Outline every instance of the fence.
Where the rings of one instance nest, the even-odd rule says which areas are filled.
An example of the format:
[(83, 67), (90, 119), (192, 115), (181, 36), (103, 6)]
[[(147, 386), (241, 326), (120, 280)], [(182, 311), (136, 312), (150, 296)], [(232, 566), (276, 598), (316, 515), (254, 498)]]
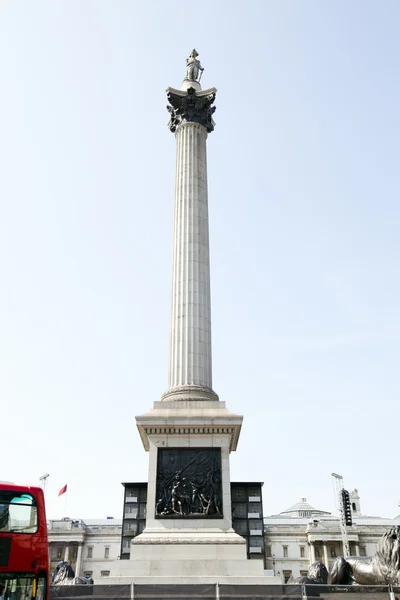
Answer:
[(70, 599), (83, 600), (263, 600), (306, 600), (310, 598), (318, 598), (325, 600), (400, 600), (400, 587), (382, 586), (339, 586), (317, 585), (259, 585), (211, 584), (175, 585), (169, 584), (163, 585), (128, 584), (124, 585), (95, 585), (51, 586), (50, 600), (66, 600)]

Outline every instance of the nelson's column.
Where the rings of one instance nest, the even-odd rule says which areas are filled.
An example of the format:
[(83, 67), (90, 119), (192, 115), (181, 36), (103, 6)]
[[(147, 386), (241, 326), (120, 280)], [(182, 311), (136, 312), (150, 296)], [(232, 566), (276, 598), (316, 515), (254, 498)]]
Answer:
[(174, 216), (172, 295), (169, 368), (169, 388), (160, 401), (154, 403), (153, 409), (136, 420), (145, 450), (149, 452), (149, 469), (146, 526), (143, 533), (132, 539), (130, 561), (121, 561), (123, 570), (137, 577), (151, 577), (152, 583), (163, 577), (187, 578), (211, 576), (235, 578), (263, 576), (263, 561), (246, 559), (246, 541), (232, 530), (229, 461), (229, 453), (236, 450), (243, 417), (230, 413), (212, 388), (210, 280), (206, 143), (208, 134), (214, 131), (213, 114), (216, 88), (202, 90), (200, 81), (203, 69), (194, 49), (186, 61), (186, 76), (180, 90), (167, 88), (169, 127), (176, 139), (175, 211)]

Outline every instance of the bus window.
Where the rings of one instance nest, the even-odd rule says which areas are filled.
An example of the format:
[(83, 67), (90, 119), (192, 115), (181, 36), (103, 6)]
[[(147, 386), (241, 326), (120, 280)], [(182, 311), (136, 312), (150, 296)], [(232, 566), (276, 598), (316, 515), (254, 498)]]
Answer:
[(43, 577), (39, 577), (38, 581), (37, 588), (36, 600), (45, 600), (46, 598), (46, 579)]
[(5, 600), (31, 600), (35, 598), (37, 588), (35, 576), (32, 574), (15, 573), (15, 574), (10, 573), (4, 576), (0, 575), (0, 597)]
[(22, 493), (17, 495), (15, 492), (4, 491), (0, 491), (0, 532), (5, 533), (36, 533), (38, 529), (37, 508), (34, 498), (29, 494)]

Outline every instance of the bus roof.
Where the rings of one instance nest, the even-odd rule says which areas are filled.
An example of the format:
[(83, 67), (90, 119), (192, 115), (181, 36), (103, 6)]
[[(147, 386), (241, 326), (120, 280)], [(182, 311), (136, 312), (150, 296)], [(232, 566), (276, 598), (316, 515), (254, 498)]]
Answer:
[(19, 485), (18, 485), (11, 483), (4, 482), (0, 482), (0, 491), (2, 490), (6, 490), (18, 492), (24, 491), (22, 492), (41, 493), (44, 491), (39, 486)]

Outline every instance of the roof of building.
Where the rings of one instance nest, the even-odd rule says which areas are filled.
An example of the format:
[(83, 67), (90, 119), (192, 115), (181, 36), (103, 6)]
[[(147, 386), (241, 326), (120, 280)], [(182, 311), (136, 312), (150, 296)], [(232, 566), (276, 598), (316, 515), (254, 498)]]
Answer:
[(112, 518), (107, 518), (105, 519), (83, 519), (83, 521), (86, 525), (91, 527), (96, 526), (122, 526), (122, 519)]
[[(306, 517), (286, 517), (282, 515), (275, 515), (264, 517), (263, 521), (265, 526), (269, 526), (286, 525), (291, 526), (300, 525), (306, 527), (313, 522), (312, 518)], [(362, 516), (357, 517), (353, 517), (353, 524), (356, 526), (390, 526), (397, 525), (399, 522), (394, 519), (378, 517)], [(323, 518), (317, 520), (323, 524), (332, 524), (336, 523), (339, 528), (339, 518), (336, 516), (328, 514), (321, 517)]]
[[(142, 487), (147, 487), (149, 483), (145, 482), (122, 482), (123, 487), (135, 487), (133, 486)], [(232, 485), (257, 486), (263, 486), (265, 482), (238, 482), (234, 481), (236, 482), (231, 482)]]
[(122, 485), (125, 487), (135, 487), (133, 486), (140, 487), (146, 487), (148, 486), (147, 482), (122, 482)]
[(316, 508), (311, 505), (307, 502), (307, 498), (304, 497), (300, 499), (301, 500), (289, 508), (281, 512), (280, 515), (284, 515), (288, 517), (310, 517), (313, 515), (330, 515), (331, 513)]

